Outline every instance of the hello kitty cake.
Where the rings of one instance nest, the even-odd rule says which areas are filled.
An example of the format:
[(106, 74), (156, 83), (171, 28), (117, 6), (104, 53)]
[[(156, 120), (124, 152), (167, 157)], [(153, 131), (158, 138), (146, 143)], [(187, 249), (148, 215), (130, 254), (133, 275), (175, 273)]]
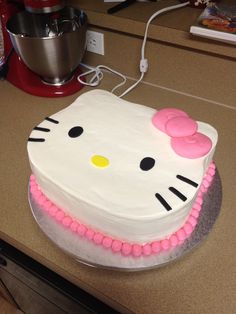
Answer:
[(30, 189), (33, 196), (45, 211), (60, 224), (68, 228), (68, 232), (73, 232), (75, 236), (84, 237), (84, 241), (93, 241), (95, 245), (100, 245), (116, 254), (139, 256), (154, 254), (183, 242), (193, 232), (202, 205), (204, 194), (211, 182), (215, 172), (215, 167), (212, 160), (217, 142), (217, 131), (211, 126), (202, 122), (196, 122), (180, 109), (168, 108), (157, 111), (151, 108), (125, 101), (106, 91), (94, 90), (81, 95), (67, 108), (47, 118), (32, 130), (28, 142), (28, 154), (33, 175), (30, 180)]

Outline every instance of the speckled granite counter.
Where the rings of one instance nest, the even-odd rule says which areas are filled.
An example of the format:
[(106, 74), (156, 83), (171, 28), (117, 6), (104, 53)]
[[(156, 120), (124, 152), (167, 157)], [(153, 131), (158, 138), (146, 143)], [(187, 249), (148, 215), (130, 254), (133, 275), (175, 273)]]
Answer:
[[(215, 156), (215, 160), (222, 180), (223, 190), (223, 201), (220, 215), (212, 231), (206, 240), (197, 248), (179, 260), (164, 267), (148, 271), (133, 273), (123, 273), (93, 268), (80, 264), (65, 254), (52, 243), (41, 231), (35, 222), (32, 216), (28, 202), (27, 192), (30, 170), (27, 157), (26, 144), (28, 136), (32, 128), (45, 117), (69, 105), (79, 94), (57, 99), (49, 99), (32, 96), (17, 89), (4, 80), (0, 85), (0, 114), (1, 152), (0, 156), (1, 172), (0, 184), (1, 202), (0, 237), (23, 252), (105, 302), (124, 313), (134, 312), (139, 313), (234, 313), (236, 306), (236, 282), (235, 275), (236, 256), (235, 252), (236, 242), (236, 231), (235, 224), (236, 218), (235, 183), (236, 164), (235, 160), (236, 152), (235, 138), (236, 134), (235, 122), (236, 118), (236, 113), (235, 109), (193, 98), (147, 85), (141, 85), (126, 97), (129, 100), (158, 108), (171, 105), (185, 110), (195, 118), (209, 123), (215, 126), (219, 132), (219, 143)], [(112, 83), (110, 79), (100, 87), (108, 90)], [(86, 91), (85, 87), (82, 92)]]

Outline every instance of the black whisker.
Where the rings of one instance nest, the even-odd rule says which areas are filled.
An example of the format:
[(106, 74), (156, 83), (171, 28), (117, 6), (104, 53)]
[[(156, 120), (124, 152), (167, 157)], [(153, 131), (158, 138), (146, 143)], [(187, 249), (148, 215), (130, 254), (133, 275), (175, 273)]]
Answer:
[(183, 201), (186, 201), (187, 199), (188, 198), (179, 191), (173, 187), (169, 187), (169, 190), (179, 198)]
[(159, 202), (164, 206), (167, 211), (173, 210), (172, 209), (171, 207), (164, 198), (158, 193), (155, 194), (155, 195)]
[(43, 138), (28, 138), (28, 141), (31, 142), (45, 142), (45, 139)]
[(188, 178), (185, 177), (181, 175), (177, 175), (176, 177), (178, 177), (176, 178), (188, 184), (193, 186), (194, 187), (198, 187), (198, 184), (197, 183), (193, 181)]
[(49, 117), (47, 117), (44, 119), (55, 124), (58, 124), (60, 122), (56, 120)]
[(50, 129), (41, 127), (35, 127), (34, 130), (39, 131), (46, 132), (50, 132)]

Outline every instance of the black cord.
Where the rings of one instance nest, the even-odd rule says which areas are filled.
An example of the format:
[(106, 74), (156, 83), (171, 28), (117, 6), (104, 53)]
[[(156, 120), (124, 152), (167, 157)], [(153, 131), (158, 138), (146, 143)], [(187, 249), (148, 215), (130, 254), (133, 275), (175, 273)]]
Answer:
[(136, 2), (136, 0), (127, 0), (114, 6), (107, 10), (107, 11), (108, 14), (112, 14), (117, 12), (122, 9), (126, 8), (132, 4)]

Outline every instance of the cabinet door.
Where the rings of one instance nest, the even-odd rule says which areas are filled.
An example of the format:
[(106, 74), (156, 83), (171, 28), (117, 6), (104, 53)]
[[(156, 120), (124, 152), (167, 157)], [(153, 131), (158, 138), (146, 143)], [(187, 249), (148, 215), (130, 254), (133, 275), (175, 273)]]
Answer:
[(19, 310), (13, 299), (9, 293), (5, 286), (1, 281), (1, 278), (0, 281), (0, 313), (9, 314), (23, 314), (23, 312)]
[(16, 264), (7, 258), (3, 257), (7, 264), (0, 267), (0, 280), (1, 284), (5, 289), (5, 293), (12, 304), (15, 304), (15, 306), (25, 313), (30, 314), (63, 314), (67, 313), (72, 314), (87, 314), (91, 312), (69, 298), (56, 289)]

